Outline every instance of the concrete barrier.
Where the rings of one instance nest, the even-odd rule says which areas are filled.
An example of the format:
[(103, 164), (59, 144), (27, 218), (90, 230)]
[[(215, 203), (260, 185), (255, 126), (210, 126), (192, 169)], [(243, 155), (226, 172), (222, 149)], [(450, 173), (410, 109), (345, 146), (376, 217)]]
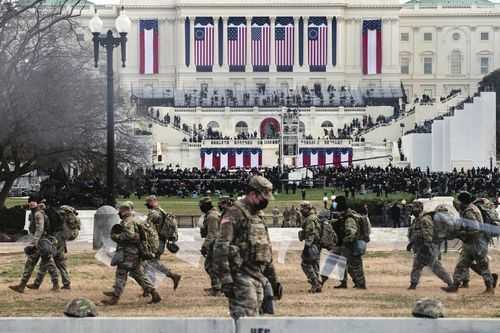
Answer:
[(63, 318), (0, 318), (0, 332), (5, 333), (25, 333), (29, 332), (46, 333), (118, 333), (141, 333), (145, 332), (150, 333), (235, 333), (235, 328), (234, 323), (231, 319), (215, 318), (170, 318), (166, 319), (160, 318), (91, 318), (85, 319)]
[(440, 319), (436, 320), (428, 319), (406, 318), (311, 318), (266, 318), (242, 319), (237, 322), (236, 333), (302, 333), (306, 332), (315, 333), (399, 333), (403, 332), (408, 333), (491, 333), (500, 331), (500, 320), (494, 319)]

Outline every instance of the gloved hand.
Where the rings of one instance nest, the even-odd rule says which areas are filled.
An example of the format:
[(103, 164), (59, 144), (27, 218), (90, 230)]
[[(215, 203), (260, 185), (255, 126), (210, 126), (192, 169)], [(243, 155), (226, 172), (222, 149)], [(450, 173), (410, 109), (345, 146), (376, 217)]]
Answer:
[(208, 255), (208, 251), (207, 247), (203, 246), (200, 251), (203, 257), (206, 257)]
[(274, 300), (281, 300), (283, 295), (284, 290), (282, 284), (278, 282), (273, 285)]
[(227, 298), (234, 298), (234, 287), (233, 283), (227, 283), (222, 285), (222, 291)]

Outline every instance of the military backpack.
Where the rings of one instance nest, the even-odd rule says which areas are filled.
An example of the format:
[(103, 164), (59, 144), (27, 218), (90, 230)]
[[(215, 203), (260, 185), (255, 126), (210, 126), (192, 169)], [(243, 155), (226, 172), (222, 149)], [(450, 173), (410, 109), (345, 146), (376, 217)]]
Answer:
[(177, 222), (174, 215), (171, 214), (166, 212), (162, 209), (160, 209), (160, 212), (162, 216), (162, 222), (160, 226), (158, 226), (158, 230), (159, 237), (160, 237), (167, 240), (171, 242), (175, 242), (178, 241), (178, 231)]
[[(500, 227), (500, 218), (493, 202), (486, 198), (478, 198), (472, 203), (478, 207), (481, 213), (484, 223), (497, 227)], [(488, 235), (495, 237), (500, 236), (500, 232), (499, 232), (498, 228), (488, 228)]]
[(337, 235), (332, 225), (329, 220), (325, 220), (323, 221), (319, 221), (320, 227), (320, 248), (330, 250), (336, 245), (337, 241)]
[(146, 260), (155, 258), (159, 250), (160, 245), (158, 233), (154, 224), (147, 221), (141, 221), (137, 222), (137, 226), (140, 237), (139, 248), (141, 257)]
[(359, 240), (362, 240), (367, 243), (370, 242), (371, 228), (371, 223), (369, 217), (365, 215), (362, 215), (352, 210), (350, 215), (356, 220), (358, 226), (359, 232), (359, 237), (358, 235)]

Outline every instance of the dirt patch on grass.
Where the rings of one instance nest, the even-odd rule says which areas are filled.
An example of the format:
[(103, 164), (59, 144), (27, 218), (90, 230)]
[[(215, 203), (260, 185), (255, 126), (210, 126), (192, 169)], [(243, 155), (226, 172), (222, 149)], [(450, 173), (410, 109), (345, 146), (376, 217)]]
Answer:
[[(446, 305), (448, 317), (500, 317), (500, 300), (496, 297), (489, 297), (480, 295), (484, 288), (481, 278), (472, 273), (471, 288), (454, 295), (445, 294), (439, 288), (444, 284), (428, 271), (424, 271), (419, 288), (415, 291), (407, 291), (412, 258), (408, 253), (399, 251), (371, 253), (365, 257), (365, 266), (368, 288), (366, 292), (350, 288), (346, 290), (333, 289), (337, 281), (328, 281), (322, 294), (312, 295), (307, 293), (308, 285), (300, 267), (300, 252), (292, 252), (287, 257), (286, 264), (277, 264), (278, 273), (285, 287), (285, 297), (277, 306), (277, 316), (379, 316), (388, 317), (409, 316), (413, 303), (420, 297), (434, 297), (439, 299)], [(103, 298), (102, 291), (110, 289), (114, 282), (114, 270), (96, 261), (93, 252), (78, 252), (71, 255), (69, 265), (73, 281), (72, 290), (56, 293), (50, 292), (50, 283), (48, 277), (39, 291), (27, 290), (25, 294), (17, 294), (8, 289), (9, 284), (17, 283), (24, 264), (24, 255), (18, 254), (0, 256), (0, 316), (60, 316), (66, 302), (77, 297), (86, 297), (98, 303)], [(167, 256), (164, 261), (173, 270), (184, 275), (179, 288), (174, 294), (171, 281), (166, 279), (161, 282), (159, 289), (164, 301), (157, 305), (147, 305), (148, 299), (141, 298), (142, 290), (130, 279), (126, 290), (118, 306), (111, 307), (99, 306), (98, 310), (101, 316), (129, 316), (228, 317), (227, 302), (224, 297), (216, 298), (205, 296), (203, 290), (209, 286), (209, 280), (202, 268), (193, 267), (171, 256)], [(444, 255), (443, 261), (447, 270), (452, 271), (457, 258), (456, 253)], [(500, 256), (496, 251), (491, 254), (493, 266), (500, 261)]]

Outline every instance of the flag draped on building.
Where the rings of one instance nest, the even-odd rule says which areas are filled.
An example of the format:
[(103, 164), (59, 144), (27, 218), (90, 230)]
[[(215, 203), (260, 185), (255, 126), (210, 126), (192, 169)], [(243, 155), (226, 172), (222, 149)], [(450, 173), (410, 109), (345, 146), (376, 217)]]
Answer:
[(338, 18), (334, 17), (332, 19), (332, 29), (331, 33), (332, 37), (332, 65), (335, 66), (337, 65), (337, 19)]
[(363, 72), (365, 75), (378, 74), (382, 73), (382, 22), (379, 18), (379, 20), (367, 20), (363, 21), (362, 45), (363, 53)]
[(251, 32), (251, 61), (253, 68), (253, 72), (269, 72), (270, 59), (271, 33), (270, 21), (269, 17), (255, 17), (252, 19)]
[(276, 68), (278, 72), (289, 72), (293, 71), (294, 60), (294, 43), (295, 33), (293, 17), (276, 17), (275, 36), (275, 58)]
[(222, 148), (218, 149), (201, 149), (201, 159), (200, 163), (202, 169), (216, 169), (214, 170), (242, 168), (248, 169), (253, 168), (259, 168), (262, 164), (262, 150), (257, 148)]
[(140, 74), (157, 74), (159, 71), (159, 37), (158, 20), (140, 20)]
[(195, 65), (198, 72), (211, 72), (213, 67), (214, 61), (214, 23), (212, 17), (197, 17), (195, 20), (194, 34), (195, 60)]
[(299, 154), (296, 160), (296, 167), (347, 167), (352, 165), (353, 156), (353, 152), (352, 148), (299, 148)]
[(232, 72), (244, 72), (247, 61), (246, 57), (247, 45), (247, 38), (246, 19), (243, 17), (230, 17), (228, 20), (227, 36), (228, 50), (228, 60), (229, 70)]
[(327, 46), (328, 48), (327, 33), (328, 29), (326, 17), (310, 17), (308, 25), (308, 61), (310, 68), (310, 72), (321, 72), (326, 71), (327, 59)]

